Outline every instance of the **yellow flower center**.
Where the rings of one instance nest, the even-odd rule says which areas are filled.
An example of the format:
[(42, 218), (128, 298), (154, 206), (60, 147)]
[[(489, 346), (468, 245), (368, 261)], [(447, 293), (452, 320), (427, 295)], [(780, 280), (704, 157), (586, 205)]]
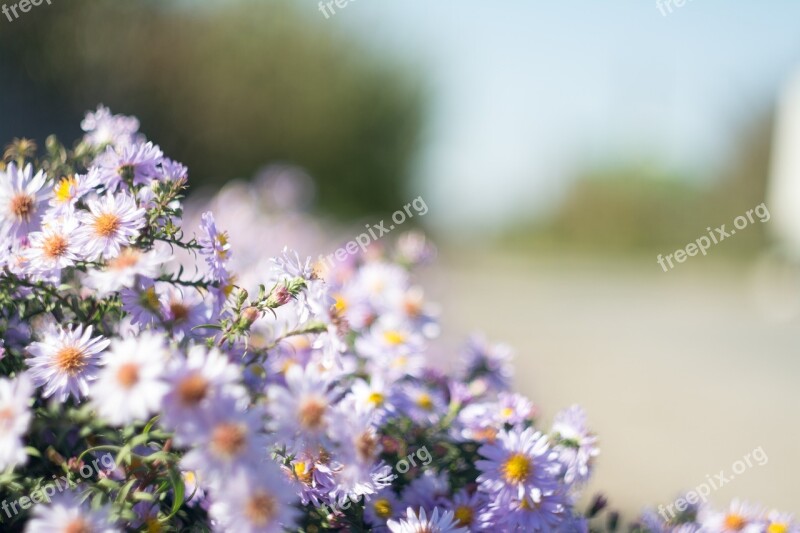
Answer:
[(151, 517), (146, 520), (147, 533), (160, 533), (163, 531), (163, 527), (156, 517)]
[(396, 346), (401, 344), (405, 342), (405, 336), (401, 332), (394, 330), (385, 331), (383, 335), (386, 342), (391, 345)]
[(776, 523), (770, 523), (767, 529), (767, 533), (786, 533), (788, 530), (788, 524), (774, 522)]
[(505, 418), (509, 418), (514, 414), (514, 410), (509, 407), (505, 407), (501, 412), (502, 417)]
[(335, 294), (334, 296), (335, 302), (334, 307), (337, 313), (342, 313), (346, 311), (348, 307), (348, 303), (346, 299), (340, 294)]
[(430, 395), (426, 393), (421, 393), (417, 399), (417, 405), (421, 408), (427, 411), (431, 411), (434, 406), (432, 399)]
[(94, 220), (94, 229), (97, 236), (104, 238), (109, 238), (115, 235), (121, 224), (121, 222), (118, 216), (112, 213), (102, 213)]
[(526, 455), (519, 453), (515, 453), (502, 465), (502, 472), (506, 481), (511, 484), (516, 484), (524, 482), (531, 473), (532, 467), (530, 460)]
[(376, 407), (380, 406), (385, 402), (385, 397), (382, 393), (374, 392), (369, 395), (368, 400), (369, 403)]
[(312, 475), (312, 470), (308, 466), (306, 462), (302, 461), (298, 461), (294, 463), (294, 468), (295, 474), (300, 481), (307, 484), (311, 483)]
[(393, 512), (391, 504), (388, 499), (383, 498), (376, 500), (374, 505), (374, 509), (377, 516), (383, 519), (387, 519), (391, 517)]
[(84, 352), (72, 346), (67, 346), (58, 351), (55, 356), (55, 364), (61, 371), (73, 376), (79, 373), (86, 365)]
[(139, 301), (141, 305), (145, 308), (151, 311), (157, 311), (159, 307), (159, 301), (154, 287), (147, 287), (140, 295)]
[(466, 527), (471, 525), (473, 520), (473, 509), (468, 506), (461, 505), (457, 507), (454, 513), (454, 515), (460, 526)]
[(55, 186), (53, 190), (55, 200), (59, 203), (68, 203), (74, 196), (73, 188), (77, 185), (77, 182), (73, 175), (68, 177), (63, 177)]

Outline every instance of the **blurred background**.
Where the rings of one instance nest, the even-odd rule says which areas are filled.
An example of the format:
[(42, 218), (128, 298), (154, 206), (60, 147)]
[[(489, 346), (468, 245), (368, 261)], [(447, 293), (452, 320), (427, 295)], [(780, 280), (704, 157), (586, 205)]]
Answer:
[[(646, 505), (669, 502), (682, 490), (693, 489), (759, 446), (769, 457), (768, 464), (744, 472), (711, 496), (720, 505), (736, 496), (797, 513), (798, 454), (800, 281), (797, 272), (800, 218), (800, 4), (787, 0), (765, 3), (713, 0), (595, 2), (588, 1), (352, 0), (328, 7), (311, 0), (69, 0), (54, 0), (12, 20), (0, 18), (0, 142), (24, 136), (41, 141), (52, 131), (64, 139), (78, 139), (81, 116), (101, 103), (141, 119), (143, 131), (171, 156), (189, 166), (194, 195), (208, 195), (228, 182), (263, 175), (264, 164), (287, 164), (312, 177), (314, 194), (305, 205), (313, 215), (342, 226), (355, 221), (377, 222), (420, 195), (430, 212), (416, 219), (440, 248), (439, 262), (424, 273), (431, 298), (443, 304), (444, 336), (438, 349), (451, 355), (466, 334), (476, 329), (517, 348), (516, 387), (539, 404), (545, 419), (574, 402), (586, 406), (604, 449), (591, 489), (606, 491), (613, 505), (631, 514)], [(665, 273), (655, 261), (736, 218), (765, 201), (771, 216)]]

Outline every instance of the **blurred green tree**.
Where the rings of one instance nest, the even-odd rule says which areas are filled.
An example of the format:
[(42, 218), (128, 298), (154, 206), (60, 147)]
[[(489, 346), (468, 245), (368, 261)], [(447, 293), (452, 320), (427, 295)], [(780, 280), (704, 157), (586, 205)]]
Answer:
[[(348, 216), (394, 210), (402, 197), (422, 118), (422, 91), (417, 77), (408, 75), (400, 65), (364, 50), (363, 45), (317, 14), (316, 4), (308, 4), (309, 14), (302, 13), (299, 3), (280, 0), (233, 0), (206, 2), (127, 0), (71, 0), (29, 13), (12, 24), (4, 24), (0, 36), (0, 59), (30, 90), (50, 94), (66, 117), (77, 122), (83, 112), (103, 102), (115, 112), (138, 115), (144, 131), (171, 156), (189, 165), (193, 184), (218, 186), (227, 179), (250, 176), (266, 162), (284, 161), (303, 166), (317, 181), (318, 205), (329, 214)], [(7, 136), (20, 134), (1, 131)]]

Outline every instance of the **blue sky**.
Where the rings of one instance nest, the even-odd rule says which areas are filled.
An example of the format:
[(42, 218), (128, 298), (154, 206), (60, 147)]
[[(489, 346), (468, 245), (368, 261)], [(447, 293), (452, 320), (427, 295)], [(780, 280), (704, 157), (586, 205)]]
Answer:
[(355, 0), (326, 22), (363, 37), (370, 46), (401, 59), (428, 78), (433, 100), (417, 168), (414, 194), (423, 193), (432, 205), (431, 214), (440, 224), (487, 226), (520, 213), (531, 213), (553, 204), (577, 169), (601, 162), (632, 160), (655, 160), (679, 171), (707, 177), (728, 156), (734, 136), (746, 124), (769, 111), (780, 86), (800, 64), (800, 1), (774, 1), (690, 0), (664, 17), (653, 0), (615, 0), (611, 2), (564, 0), (541, 2), (517, 0)]

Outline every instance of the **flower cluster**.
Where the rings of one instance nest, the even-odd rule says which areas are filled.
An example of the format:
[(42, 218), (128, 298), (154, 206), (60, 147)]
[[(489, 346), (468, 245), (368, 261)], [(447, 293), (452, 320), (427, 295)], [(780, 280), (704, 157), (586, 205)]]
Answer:
[[(209, 211), (183, 213), (188, 170), (139, 133), (138, 121), (100, 108), (83, 120), (84, 137), (70, 149), (48, 137), (43, 155), (30, 140), (16, 140), (6, 151), (0, 177), (0, 530), (39, 532), (190, 531), (263, 532), (294, 531), (493, 532), (587, 532), (605, 501), (600, 497), (583, 513), (577, 504), (599, 454), (597, 440), (579, 406), (560, 412), (549, 427), (541, 424), (535, 404), (511, 390), (511, 349), (476, 336), (470, 338), (452, 375), (431, 362), (444, 358), (432, 342), (439, 334), (438, 311), (415, 280), (414, 269), (434, 256), (432, 247), (420, 234), (404, 234), (391, 249), (377, 245), (336, 265), (314, 262), (277, 243), (301, 223), (272, 223), (247, 191), (225, 189), (210, 204), (224, 207), (218, 219)], [(271, 175), (274, 205), (295, 195), (280, 176)], [(89, 479), (82, 474), (89, 462), (97, 467)], [(58, 495), (43, 489), (58, 478)], [(650, 521), (653, 532), (670, 527)]]
[(709, 532), (732, 533), (736, 532), (753, 533), (800, 533), (800, 524), (791, 514), (774, 510), (769, 511), (761, 507), (734, 499), (726, 510), (719, 510), (705, 504), (691, 505), (676, 516), (666, 521), (663, 516), (652, 510), (645, 512), (636, 526), (635, 531), (646, 533), (702, 533)]

